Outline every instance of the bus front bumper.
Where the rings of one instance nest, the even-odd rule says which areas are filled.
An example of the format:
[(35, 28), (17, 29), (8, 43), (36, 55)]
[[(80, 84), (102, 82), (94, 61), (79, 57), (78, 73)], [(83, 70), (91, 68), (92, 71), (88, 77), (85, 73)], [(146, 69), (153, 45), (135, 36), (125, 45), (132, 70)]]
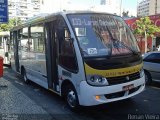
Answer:
[[(136, 95), (140, 93), (144, 90), (145, 86), (145, 80), (144, 75), (142, 78), (129, 82), (121, 84), (109, 86), (101, 87), (97, 87), (89, 85), (86, 81), (82, 81), (80, 84), (80, 94), (78, 96), (79, 100), (79, 104), (83, 106), (89, 106), (102, 104), (111, 102), (126, 99)], [(129, 86), (131, 85), (135, 86), (128, 90), (124, 90), (122, 89), (126, 86)]]

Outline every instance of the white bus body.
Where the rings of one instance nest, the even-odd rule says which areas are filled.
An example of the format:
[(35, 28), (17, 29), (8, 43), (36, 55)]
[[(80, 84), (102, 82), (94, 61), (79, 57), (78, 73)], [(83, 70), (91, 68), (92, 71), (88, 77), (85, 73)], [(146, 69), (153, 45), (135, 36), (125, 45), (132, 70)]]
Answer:
[(86, 12), (65, 12), (61, 13), (53, 14), (43, 17), (37, 18), (27, 22), (23, 25), (16, 27), (11, 31), (13, 47), (11, 51), (11, 65), (13, 69), (22, 74), (26, 82), (30, 80), (62, 96), (65, 96), (70, 107), (75, 108), (79, 105), (88, 106), (97, 105), (124, 99), (131, 97), (143, 91), (145, 86), (144, 73), (142, 67), (142, 59), (134, 37), (129, 28), (119, 16), (104, 13)]

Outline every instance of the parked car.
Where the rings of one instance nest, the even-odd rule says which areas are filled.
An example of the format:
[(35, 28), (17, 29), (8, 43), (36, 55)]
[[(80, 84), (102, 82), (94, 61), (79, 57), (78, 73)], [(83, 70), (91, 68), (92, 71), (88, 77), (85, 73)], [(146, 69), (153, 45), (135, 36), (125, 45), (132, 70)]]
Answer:
[(160, 51), (153, 51), (155, 52), (151, 52), (144, 54), (143, 58), (144, 64), (144, 68), (143, 66), (145, 74), (146, 84), (151, 84), (152, 81), (159, 81), (160, 83)]

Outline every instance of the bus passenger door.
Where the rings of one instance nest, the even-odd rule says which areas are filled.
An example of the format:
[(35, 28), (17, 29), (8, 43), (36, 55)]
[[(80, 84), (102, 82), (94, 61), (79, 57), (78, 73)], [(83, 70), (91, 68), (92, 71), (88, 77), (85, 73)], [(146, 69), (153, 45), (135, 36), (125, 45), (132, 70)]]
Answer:
[(19, 69), (19, 55), (18, 46), (19, 44), (18, 39), (18, 35), (17, 31), (14, 31), (13, 34), (13, 49), (14, 53), (13, 51), (14, 54), (11, 55), (11, 63), (12, 67), (16, 72), (20, 72)]
[(55, 25), (54, 21), (52, 22), (50, 22), (46, 23), (45, 27), (46, 35), (46, 57), (47, 71), (48, 85), (49, 89), (53, 89), (54, 91), (59, 92), (59, 89), (57, 89), (57, 85), (59, 84), (58, 81), (58, 74), (57, 59), (57, 46), (55, 34), (56, 34), (55, 31)]

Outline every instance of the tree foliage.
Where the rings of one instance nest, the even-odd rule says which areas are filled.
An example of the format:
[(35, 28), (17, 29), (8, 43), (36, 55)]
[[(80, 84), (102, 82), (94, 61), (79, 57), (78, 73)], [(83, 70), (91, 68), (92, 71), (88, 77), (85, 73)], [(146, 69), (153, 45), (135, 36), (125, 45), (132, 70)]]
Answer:
[(143, 17), (145, 18), (140, 18), (140, 20), (136, 20), (136, 28), (134, 30), (134, 34), (144, 37), (145, 37), (145, 32), (148, 38), (148, 36), (154, 37), (154, 35), (156, 32), (160, 32), (160, 28), (155, 25), (154, 25), (153, 21), (151, 21), (149, 17)]
[(13, 27), (22, 23), (22, 21), (18, 18), (12, 18), (12, 20), (11, 18), (7, 24), (0, 24), (0, 32), (3, 31), (8, 31), (13, 28)]
[(136, 20), (136, 27), (133, 32), (134, 32), (134, 34), (143, 37), (141, 38), (145, 38), (145, 52), (147, 52), (147, 37), (151, 36), (152, 37), (156, 36), (155, 35), (155, 33), (160, 32), (160, 28), (156, 26), (153, 22), (149, 17), (142, 17), (144, 18), (140, 18), (140, 20)]
[(122, 17), (129, 17), (129, 11), (123, 11), (122, 13)]

